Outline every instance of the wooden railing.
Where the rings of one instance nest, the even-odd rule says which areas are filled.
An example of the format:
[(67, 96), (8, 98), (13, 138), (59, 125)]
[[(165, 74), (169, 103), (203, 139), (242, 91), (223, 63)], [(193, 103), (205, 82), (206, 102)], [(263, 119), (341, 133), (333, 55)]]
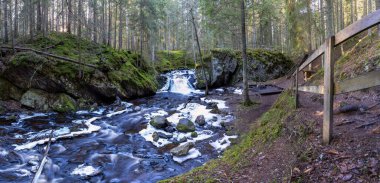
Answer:
[[(313, 93), (324, 94), (323, 127), (323, 144), (329, 144), (331, 140), (333, 131), (333, 106), (334, 94), (338, 94), (360, 90), (380, 85), (380, 71), (373, 71), (359, 77), (338, 83), (334, 83), (334, 48), (342, 43), (358, 34), (379, 24), (380, 24), (380, 10), (377, 10), (364, 18), (352, 24), (336, 34), (327, 39), (325, 43), (321, 45), (318, 49), (299, 66), (293, 74), (295, 81), (296, 105), (298, 108), (298, 91), (310, 92)], [(301, 71), (322, 55), (324, 55), (324, 84), (321, 86), (299, 86), (298, 73)]]

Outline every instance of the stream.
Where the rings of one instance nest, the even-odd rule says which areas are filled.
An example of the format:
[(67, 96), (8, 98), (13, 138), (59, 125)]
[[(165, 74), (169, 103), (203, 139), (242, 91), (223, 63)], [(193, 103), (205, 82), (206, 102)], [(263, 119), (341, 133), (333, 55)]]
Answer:
[[(78, 111), (69, 115), (62, 115), (55, 113), (27, 113), (17, 114), (16, 122), (8, 120), (11, 113), (0, 117), (0, 182), (31, 182), (44, 155), (51, 131), (54, 130), (47, 162), (40, 177), (38, 182), (137, 182), (155, 182), (181, 174), (202, 165), (211, 159), (217, 158), (225, 148), (231, 144), (230, 139), (238, 136), (226, 136), (222, 123), (233, 122), (234, 118), (228, 111), (225, 101), (212, 99), (212, 100), (205, 99), (201, 91), (194, 89), (195, 78), (194, 71), (190, 70), (171, 71), (163, 76), (168, 77), (165, 86), (154, 96), (126, 102), (118, 102), (109, 106), (100, 107), (92, 111)], [(154, 116), (163, 116), (175, 127), (181, 118), (187, 118), (194, 122), (199, 115), (205, 115), (206, 126), (196, 125), (197, 137), (192, 137), (191, 133), (184, 133), (176, 131), (167, 131), (153, 127), (149, 122)], [(173, 156), (169, 151), (176, 144), (182, 144), (193, 141), (195, 145), (186, 156)], [(218, 114), (211, 113), (212, 109), (216, 105), (222, 112)], [(155, 132), (159, 132), (160, 138), (155, 141), (151, 135)]]

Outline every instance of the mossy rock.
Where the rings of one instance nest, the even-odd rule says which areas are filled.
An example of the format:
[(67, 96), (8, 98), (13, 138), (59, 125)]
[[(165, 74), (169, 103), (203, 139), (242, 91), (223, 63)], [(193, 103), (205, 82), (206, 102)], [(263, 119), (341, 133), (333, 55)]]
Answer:
[(155, 66), (156, 70), (160, 73), (183, 68), (191, 69), (195, 67), (194, 62), (188, 55), (186, 51), (184, 50), (165, 50), (161, 51), (157, 51), (157, 63)]
[(153, 118), (150, 122), (151, 125), (156, 128), (161, 129), (162, 129), (168, 126), (169, 123), (165, 117), (161, 116), (155, 116), (157, 117), (153, 117)]
[(179, 132), (194, 132), (195, 130), (195, 124), (191, 121), (185, 118), (181, 119), (180, 118), (178, 125), (177, 123), (177, 127), (176, 127)]
[(198, 133), (196, 132), (192, 132), (191, 135), (191, 137), (195, 138), (198, 137)]
[(72, 98), (69, 96), (65, 94), (59, 94), (56, 99), (52, 104), (51, 108), (55, 111), (61, 113), (65, 113), (75, 111), (77, 108), (76, 101)]

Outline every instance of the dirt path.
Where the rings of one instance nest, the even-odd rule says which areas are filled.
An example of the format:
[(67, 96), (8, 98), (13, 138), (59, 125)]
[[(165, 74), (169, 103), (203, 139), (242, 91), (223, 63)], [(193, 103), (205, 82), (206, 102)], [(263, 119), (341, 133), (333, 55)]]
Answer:
[[(285, 123), (280, 137), (270, 143), (261, 142), (266, 145), (262, 148), (253, 147), (249, 152), (254, 155), (244, 160), (245, 164), (232, 172), (228, 167), (218, 167), (206, 174), (213, 174), (212, 177), (219, 182), (325, 182), (380, 182), (380, 105), (373, 105), (380, 102), (380, 87), (370, 89), (336, 96), (334, 102), (334, 110), (337, 111), (342, 105), (359, 105), (373, 107), (366, 110), (338, 114), (334, 115), (334, 138), (329, 146), (321, 145), (321, 131), (323, 120), (323, 96), (309, 93), (300, 93), (300, 108), (296, 110), (294, 116)], [(241, 96), (223, 96), (237, 118), (234, 125), (235, 130), (240, 134), (246, 133), (262, 114), (272, 106), (278, 95), (255, 98), (261, 104), (252, 108), (245, 108), (240, 106)], [(287, 87), (291, 84), (290, 80), (282, 78), (273, 82), (280, 86)]]

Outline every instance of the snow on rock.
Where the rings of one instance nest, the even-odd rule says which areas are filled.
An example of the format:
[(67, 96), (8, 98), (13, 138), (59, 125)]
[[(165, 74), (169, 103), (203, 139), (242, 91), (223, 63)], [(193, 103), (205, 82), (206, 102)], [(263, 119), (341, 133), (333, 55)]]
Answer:
[(193, 159), (194, 159), (201, 156), (201, 153), (199, 152), (200, 151), (194, 148), (192, 148), (191, 150), (190, 148), (188, 155), (184, 156), (173, 156), (173, 160), (178, 163), (182, 163), (188, 160)]
[(235, 89), (233, 93), (235, 94), (242, 95), (243, 91), (243, 90), (238, 88), (236, 89)]
[(224, 137), (215, 141), (216, 142), (210, 142), (209, 144), (213, 147), (219, 152), (223, 151), (224, 150), (229, 146), (231, 145), (231, 141), (230, 140), (228, 140), (233, 138), (234, 139), (238, 137), (236, 135), (230, 136), (226, 136), (228, 135), (224, 134)]
[(221, 109), (226, 109), (228, 108), (226, 104), (226, 101), (215, 99), (211, 99), (201, 98), (201, 100), (207, 103), (217, 103), (218, 108)]

